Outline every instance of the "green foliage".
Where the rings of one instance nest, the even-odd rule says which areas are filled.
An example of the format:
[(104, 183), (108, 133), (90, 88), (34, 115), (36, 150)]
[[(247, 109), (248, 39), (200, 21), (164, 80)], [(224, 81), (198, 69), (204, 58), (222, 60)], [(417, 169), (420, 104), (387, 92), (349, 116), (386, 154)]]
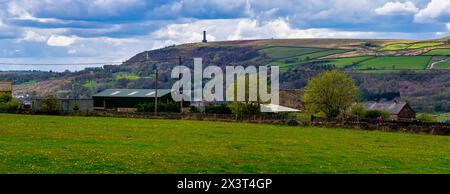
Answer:
[(11, 101), (12, 99), (12, 95), (8, 94), (9, 93), (4, 93), (0, 92), (0, 103), (6, 103)]
[(48, 114), (58, 114), (59, 112), (60, 103), (56, 95), (52, 94), (48, 94), (43, 100), (42, 98), (41, 105), (41, 112)]
[(422, 113), (421, 115), (420, 113), (416, 119), (422, 122), (438, 122), (436, 118), (436, 117), (433, 116), (433, 115), (425, 113)]
[(383, 120), (389, 120), (390, 118), (390, 113), (386, 112), (387, 111), (375, 110), (368, 110), (362, 115), (364, 116), (360, 118), (369, 119), (375, 119), (380, 116), (381, 116)]
[(0, 139), (1, 145), (0, 174), (100, 174), (107, 173), (120, 174), (163, 173), (211, 174), (288, 173), (358, 173), (362, 174), (373, 173), (450, 173), (448, 162), (450, 157), (450, 137), (416, 134), (310, 127), (296, 127), (260, 124), (177, 120), (143, 119), (92, 117), (62, 117), (38, 115), (16, 115), (0, 114), (1, 132)]
[[(173, 102), (164, 103), (162, 102), (158, 102), (158, 108), (157, 106), (158, 112), (166, 112), (179, 113), (180, 111), (180, 107), (179, 103)], [(149, 102), (151, 103), (141, 103), (136, 106), (138, 112), (154, 112), (155, 108), (155, 103), (153, 102)]]
[(11, 99), (8, 101), (1, 101), (0, 104), (0, 113), (15, 113), (17, 112), (20, 105), (20, 101), (16, 99)]
[(395, 65), (395, 69), (399, 70), (406, 69), (416, 69), (414, 70), (426, 69), (427, 66), (431, 59), (431, 56), (388, 56), (386, 57), (376, 57), (369, 60), (363, 62), (358, 65), (357, 65), (356, 69), (363, 70), (375, 70), (373, 69), (382, 70), (392, 70)]
[(201, 113), (201, 110), (198, 108), (194, 106), (190, 106), (189, 109), (189, 111), (187, 112), (192, 113)]
[(260, 114), (260, 106), (258, 103), (250, 102), (239, 102), (235, 101), (237, 102), (232, 102), (230, 105), (231, 112), (234, 114), (239, 115), (253, 115)]
[(212, 114), (231, 114), (232, 112), (230, 108), (227, 104), (209, 104), (209, 105), (205, 107), (205, 113)]
[(332, 71), (326, 71), (321, 73), (315, 77), (310, 80), (305, 88), (305, 92), (302, 98), (305, 105), (306, 110), (311, 113), (322, 112), (326, 114), (327, 118), (335, 118), (346, 111), (357, 99), (358, 92), (355, 84), (352, 79), (342, 72), (334, 70)]

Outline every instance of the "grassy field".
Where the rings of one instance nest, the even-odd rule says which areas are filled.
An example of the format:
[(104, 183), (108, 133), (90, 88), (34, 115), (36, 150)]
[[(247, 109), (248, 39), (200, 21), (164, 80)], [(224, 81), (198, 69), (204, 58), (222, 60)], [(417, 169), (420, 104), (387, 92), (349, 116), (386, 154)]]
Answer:
[(424, 54), (425, 55), (439, 55), (450, 56), (450, 49), (435, 49), (433, 50), (432, 50)]
[(291, 57), (299, 55), (311, 53), (323, 50), (325, 49), (317, 48), (312, 48), (294, 47), (268, 47), (270, 48), (265, 48), (258, 51), (264, 53), (271, 58), (275, 59)]
[(332, 59), (328, 62), (325, 64), (332, 64), (339, 68), (342, 68), (354, 64), (352, 63), (356, 63), (367, 60), (373, 57), (367, 56), (362, 56), (360, 57), (350, 57), (342, 58)]
[(239, 123), (229, 123), (198, 121), (128, 119), (114, 118), (36, 116), (0, 114), (0, 173), (450, 173), (450, 137), (412, 134), (304, 127), (296, 127)]
[(399, 43), (397, 44), (391, 44), (387, 45), (380, 50), (390, 51), (401, 50), (405, 49), (409, 47), (409, 44)]
[(327, 56), (341, 53), (348, 52), (348, 50), (340, 49), (333, 49), (329, 50), (325, 50), (307, 54), (303, 54), (298, 56), (287, 58), (276, 60), (272, 62), (271, 61), (271, 65), (276, 65), (280, 66), (280, 70), (286, 71), (290, 69), (295, 66), (303, 64), (309, 62), (313, 61), (313, 60), (318, 58)]
[(445, 44), (442, 42), (420, 42), (422, 43), (418, 43), (412, 44), (412, 45), (407, 48), (409, 49), (416, 49), (428, 47), (439, 46)]
[(385, 47), (381, 48), (381, 50), (388, 51), (392, 51), (408, 49), (418, 49), (428, 47), (439, 46), (445, 44), (442, 42), (422, 42), (418, 43), (411, 44), (403, 43), (399, 43), (386, 45)]
[(450, 69), (450, 59), (448, 60), (447, 61), (436, 64), (434, 68), (437, 69)]
[(394, 70), (398, 70), (407, 69), (416, 70), (425, 69), (430, 61), (431, 57), (429, 56), (392, 56), (388, 57), (379, 57), (368, 60), (361, 63), (355, 68), (360, 70), (369, 69), (377, 69)]

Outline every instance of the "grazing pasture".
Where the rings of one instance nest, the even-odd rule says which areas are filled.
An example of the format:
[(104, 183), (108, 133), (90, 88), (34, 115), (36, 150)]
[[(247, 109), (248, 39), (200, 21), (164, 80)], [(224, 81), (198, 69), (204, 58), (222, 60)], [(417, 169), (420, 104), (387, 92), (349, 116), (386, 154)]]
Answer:
[(450, 49), (434, 49), (422, 55), (433, 55), (437, 56), (435, 55), (440, 56), (450, 56)]
[(369, 70), (373, 69), (382, 70), (403, 70), (407, 69), (412, 70), (417, 70), (426, 69), (427, 66), (431, 59), (431, 57), (429, 56), (388, 56), (386, 57), (377, 57), (363, 62), (359, 64), (356, 68), (356, 69), (361, 70)]
[(450, 173), (450, 137), (373, 131), (363, 131), (333, 128), (295, 127), (258, 124), (176, 120), (159, 120), (87, 117), (37, 116), (0, 114), (0, 173), (180, 173)]

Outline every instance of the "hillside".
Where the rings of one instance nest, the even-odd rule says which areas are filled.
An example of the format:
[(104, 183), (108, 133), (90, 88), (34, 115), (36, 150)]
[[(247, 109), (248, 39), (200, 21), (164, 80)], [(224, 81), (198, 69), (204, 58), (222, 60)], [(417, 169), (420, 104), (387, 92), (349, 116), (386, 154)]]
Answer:
[[(184, 44), (140, 53), (118, 66), (106, 66), (102, 68), (91, 68), (83, 71), (71, 73), (67, 72), (54, 75), (50, 77), (42, 76), (33, 79), (28, 75), (22, 75), (11, 73), (2, 75), (2, 79), (12, 79), (16, 85), (16, 91), (20, 93), (31, 93), (38, 96), (42, 96), (48, 93), (56, 93), (61, 97), (84, 98), (108, 88), (154, 88), (154, 73), (151, 67), (155, 63), (160, 66), (160, 88), (170, 88), (173, 81), (169, 78), (171, 69), (178, 64), (178, 56), (182, 56), (181, 65), (192, 66), (194, 57), (202, 57), (205, 65), (217, 65), (223, 67), (227, 65), (278, 65), (281, 69), (281, 88), (298, 89), (304, 87), (308, 79), (323, 70), (338, 69), (345, 71), (354, 78), (359, 86), (364, 100), (378, 100), (381, 95), (385, 100), (400, 99), (410, 101), (417, 110), (431, 112), (435, 111), (444, 112), (450, 112), (448, 104), (450, 97), (450, 78), (448, 60), (450, 56), (450, 45), (447, 40), (441, 39), (426, 41), (405, 40), (361, 39), (269, 39), (263, 40), (225, 41), (220, 42)], [(149, 61), (145, 61), (145, 54), (148, 53)]]

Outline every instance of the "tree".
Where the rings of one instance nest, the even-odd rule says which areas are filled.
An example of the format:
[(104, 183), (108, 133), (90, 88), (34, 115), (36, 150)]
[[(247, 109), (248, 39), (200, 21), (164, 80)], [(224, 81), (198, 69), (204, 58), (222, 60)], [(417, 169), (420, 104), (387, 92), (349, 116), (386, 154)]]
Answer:
[(59, 110), (60, 104), (57, 96), (53, 94), (49, 94), (42, 100), (41, 111), (47, 114), (58, 114), (59, 112)]
[(355, 84), (352, 79), (342, 72), (335, 70), (331, 71), (325, 71), (316, 76), (310, 80), (305, 88), (305, 91), (302, 99), (305, 105), (306, 111), (313, 113), (323, 112), (327, 118), (336, 118), (347, 110), (352, 104), (356, 102), (358, 93), (357, 92), (357, 88)]

